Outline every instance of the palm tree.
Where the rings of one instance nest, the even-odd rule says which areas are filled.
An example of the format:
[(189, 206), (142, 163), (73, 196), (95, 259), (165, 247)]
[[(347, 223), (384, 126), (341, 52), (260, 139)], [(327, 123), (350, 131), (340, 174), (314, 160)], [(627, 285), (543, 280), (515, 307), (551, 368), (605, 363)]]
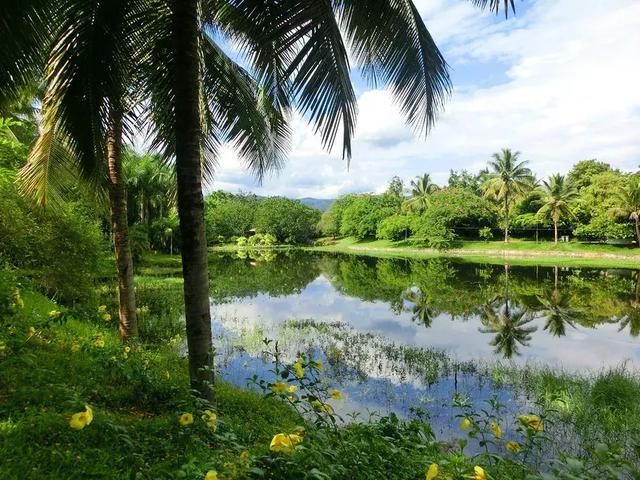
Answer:
[(632, 337), (636, 337), (640, 335), (640, 271), (636, 271), (634, 274), (635, 278), (635, 293), (634, 298), (630, 301), (627, 313), (621, 318), (620, 323), (619, 331), (623, 331), (627, 326)]
[[(203, 160), (215, 160), (218, 145), (227, 138), (233, 140), (241, 156), (260, 178), (270, 168), (281, 164), (288, 130), (282, 116), (295, 106), (314, 126), (326, 148), (331, 149), (341, 129), (343, 157), (351, 159), (351, 139), (355, 126), (356, 98), (349, 76), (346, 40), (367, 78), (387, 83), (411, 126), (426, 133), (434, 122), (451, 88), (446, 65), (412, 1), (320, 2), (314, 0), (212, 2), (208, 0), (131, 0), (123, 7), (139, 13), (133, 17), (125, 15), (116, 7), (111, 21), (127, 23), (136, 52), (117, 50), (117, 62), (135, 63), (140, 83), (111, 82), (121, 87), (117, 94), (130, 91), (122, 85), (134, 86), (139, 108), (148, 107), (153, 145), (175, 163), (182, 246), (184, 292), (191, 384), (200, 394), (211, 399), (213, 353), (208, 299), (207, 249), (204, 229)], [(49, 45), (48, 34), (60, 19), (70, 19), (71, 27), (77, 23), (75, 9), (113, 3), (68, 0), (63, 7), (44, 0), (8, 0), (0, 13), (0, 25), (11, 25), (7, 32), (10, 42), (0, 45), (0, 64), (12, 66), (0, 74), (0, 101), (5, 94), (3, 88), (21, 82), (40, 64), (42, 48)], [(109, 113), (108, 120), (116, 122), (131, 111), (110, 96), (83, 97), (97, 103), (88, 108), (81, 98), (57, 112), (67, 120), (83, 108), (93, 115)], [(258, 98), (261, 109), (256, 110), (249, 74), (229, 59), (214, 41), (212, 34), (225, 35), (241, 47), (262, 91)], [(498, 12), (503, 4), (506, 12), (513, 0), (473, 0), (473, 4)], [(90, 34), (98, 24), (83, 25), (68, 46), (82, 45), (83, 35)], [(78, 129), (60, 128), (76, 152)], [(90, 129), (95, 141), (90, 144), (104, 146), (107, 135), (94, 135), (107, 129)], [(48, 79), (52, 82), (64, 74), (64, 66), (70, 63), (58, 62), (58, 71)], [(93, 75), (88, 80), (101, 84), (102, 75)], [(22, 72), (13, 65), (26, 64), (31, 70)], [(204, 163), (204, 173), (211, 173), (212, 162)], [(104, 59), (101, 53), (90, 59), (99, 63)], [(60, 81), (56, 93), (69, 83)], [(51, 111), (60, 102), (49, 101)], [(112, 41), (121, 37), (110, 30)], [(263, 129), (266, 116), (270, 130)], [(109, 129), (115, 136), (121, 128)], [(103, 77), (112, 80), (110, 71)]]
[(612, 209), (611, 214), (620, 217), (628, 217), (629, 219), (634, 221), (636, 236), (636, 246), (640, 247), (640, 176), (634, 176), (629, 180), (629, 184), (618, 192), (617, 193), (617, 197), (620, 207)]
[(493, 154), (493, 160), (489, 162), (490, 171), (485, 176), (483, 187), (485, 193), (485, 197), (493, 199), (501, 203), (504, 215), (504, 242), (507, 243), (509, 238), (510, 208), (515, 201), (533, 188), (535, 183), (534, 177), (530, 169), (525, 166), (528, 162), (519, 160), (520, 152), (512, 152), (509, 148), (504, 148), (501, 152)]
[(431, 180), (430, 175), (425, 173), (421, 176), (417, 176), (415, 179), (411, 181), (411, 198), (406, 201), (406, 205), (409, 209), (418, 211), (419, 212), (424, 211), (429, 205), (430, 196), (440, 188)]
[(545, 196), (545, 204), (538, 210), (538, 214), (544, 218), (551, 219), (554, 225), (554, 239), (556, 245), (558, 242), (558, 225), (562, 217), (567, 217), (572, 215), (570, 207), (573, 200), (577, 198), (578, 194), (577, 189), (568, 182), (565, 176), (558, 174), (554, 174), (549, 177), (549, 181), (543, 181), (543, 188)]

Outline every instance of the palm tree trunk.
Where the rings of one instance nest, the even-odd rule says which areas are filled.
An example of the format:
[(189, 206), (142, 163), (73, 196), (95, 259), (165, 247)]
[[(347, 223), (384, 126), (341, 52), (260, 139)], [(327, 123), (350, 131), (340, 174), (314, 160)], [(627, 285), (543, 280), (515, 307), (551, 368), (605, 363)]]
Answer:
[(507, 195), (505, 195), (504, 205), (505, 213), (505, 218), (504, 239), (504, 243), (508, 243), (509, 222), (508, 201)]
[(182, 238), (182, 263), (183, 269), (186, 327), (191, 385), (203, 398), (213, 401), (213, 355), (211, 321), (209, 301), (207, 250), (204, 221), (204, 203), (202, 189), (201, 151), (200, 144), (202, 134), (199, 107), (199, 72), (197, 0), (173, 0), (173, 37), (175, 52), (175, 70), (180, 74), (175, 76), (175, 116), (176, 126), (175, 137), (178, 211)]
[(111, 124), (107, 136), (108, 184), (108, 190), (111, 210), (112, 224), (118, 281), (119, 305), (119, 331), (123, 340), (137, 336), (138, 331), (137, 325), (135, 291), (134, 287), (132, 258), (129, 243), (126, 188), (122, 174), (122, 111), (114, 110), (111, 114)]
[(558, 222), (556, 221), (554, 221), (554, 238), (555, 240), (554, 242), (557, 246), (558, 240)]
[(635, 220), (635, 227), (636, 233), (637, 247), (640, 247), (640, 216), (637, 216)]

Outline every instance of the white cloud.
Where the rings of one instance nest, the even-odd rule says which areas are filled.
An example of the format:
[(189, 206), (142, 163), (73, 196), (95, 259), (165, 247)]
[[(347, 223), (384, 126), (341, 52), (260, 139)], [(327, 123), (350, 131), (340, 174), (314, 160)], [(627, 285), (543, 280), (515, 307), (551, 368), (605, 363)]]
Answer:
[(522, 2), (528, 6), (517, 18), (504, 21), (479, 12), (462, 0), (417, 0), (417, 5), (452, 66), (465, 64), (483, 73), (487, 67), (503, 69), (504, 82), (488, 86), (479, 78), (470, 78), (455, 93), (427, 140), (417, 138), (404, 123), (388, 92), (379, 90), (364, 91), (359, 98), (359, 121), (354, 144), (352, 165), (348, 172), (337, 147), (333, 154), (326, 154), (309, 126), (299, 118), (294, 119), (293, 148), (286, 168), (276, 177), (267, 180), (260, 189), (246, 183), (247, 176), (229, 152), (223, 157), (216, 186), (235, 190), (242, 186), (267, 194), (331, 197), (351, 191), (380, 191), (394, 173), (406, 178), (425, 172), (432, 172), (437, 182), (445, 182), (450, 168), (480, 169), (493, 151), (505, 146), (521, 150), (539, 176), (557, 171), (566, 172), (577, 160), (596, 157), (626, 170), (636, 169), (640, 161), (640, 64), (637, 60), (640, 49), (640, 2), (633, 0), (577, 0)]

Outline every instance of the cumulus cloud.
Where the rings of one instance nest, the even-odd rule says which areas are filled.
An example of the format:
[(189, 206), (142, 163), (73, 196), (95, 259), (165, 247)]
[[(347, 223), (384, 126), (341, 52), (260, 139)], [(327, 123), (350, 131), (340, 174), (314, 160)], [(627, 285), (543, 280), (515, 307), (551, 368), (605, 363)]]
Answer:
[[(557, 171), (566, 172), (577, 160), (596, 157), (625, 170), (637, 169), (640, 162), (640, 64), (637, 59), (640, 48), (640, 3), (635, 0), (550, 0), (524, 1), (517, 17), (506, 21), (478, 11), (462, 0), (417, 0), (416, 4), (453, 70), (466, 73), (455, 77), (454, 93), (443, 114), (426, 140), (417, 136), (405, 124), (389, 93), (384, 90), (363, 89), (359, 96), (359, 116), (350, 169), (340, 155), (340, 149), (327, 153), (310, 127), (297, 115), (293, 120), (294, 139), (286, 168), (278, 175), (266, 179), (262, 186), (255, 185), (229, 149), (224, 151), (213, 188), (252, 190), (262, 194), (278, 194), (296, 197), (311, 196), (327, 198), (354, 191), (381, 191), (394, 174), (407, 179), (424, 172), (431, 172), (437, 182), (446, 183), (449, 170), (465, 168), (472, 171), (482, 168), (492, 152), (506, 146), (521, 150), (535, 172), (542, 177)], [(488, 83), (487, 78), (500, 79)]]

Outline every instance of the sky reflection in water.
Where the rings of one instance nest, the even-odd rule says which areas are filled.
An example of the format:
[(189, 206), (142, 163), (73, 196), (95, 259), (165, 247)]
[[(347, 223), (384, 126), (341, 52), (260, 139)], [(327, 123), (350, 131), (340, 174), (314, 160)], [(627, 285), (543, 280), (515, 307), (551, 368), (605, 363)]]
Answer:
[[(447, 436), (453, 412), (450, 406), (454, 391), (467, 393), (475, 401), (485, 400), (495, 393), (514, 415), (527, 400), (505, 388), (499, 388), (469, 368), (457, 365), (500, 360), (519, 365), (538, 364), (577, 372), (594, 371), (626, 362), (629, 369), (640, 366), (640, 276), (637, 271), (522, 267), (471, 264), (441, 259), (407, 261), (346, 256), (295, 253), (270, 257), (265, 260), (222, 255), (212, 258), (212, 309), (216, 335), (225, 339), (218, 345), (224, 378), (244, 386), (247, 378), (255, 373), (266, 378), (270, 365), (261, 358), (261, 337), (279, 339), (286, 358), (293, 360), (298, 351), (311, 351), (327, 360), (333, 368), (328, 376), (348, 394), (338, 406), (340, 413), (371, 410), (407, 414), (411, 407), (420, 406), (429, 412), (435, 427)], [(385, 351), (402, 346), (446, 351), (451, 360), (436, 378), (415, 372), (411, 365), (397, 366)], [(315, 334), (313, 329), (296, 329), (292, 321), (311, 319), (317, 324), (340, 324), (338, 342), (331, 333)], [(358, 355), (344, 354), (358, 349)]]

